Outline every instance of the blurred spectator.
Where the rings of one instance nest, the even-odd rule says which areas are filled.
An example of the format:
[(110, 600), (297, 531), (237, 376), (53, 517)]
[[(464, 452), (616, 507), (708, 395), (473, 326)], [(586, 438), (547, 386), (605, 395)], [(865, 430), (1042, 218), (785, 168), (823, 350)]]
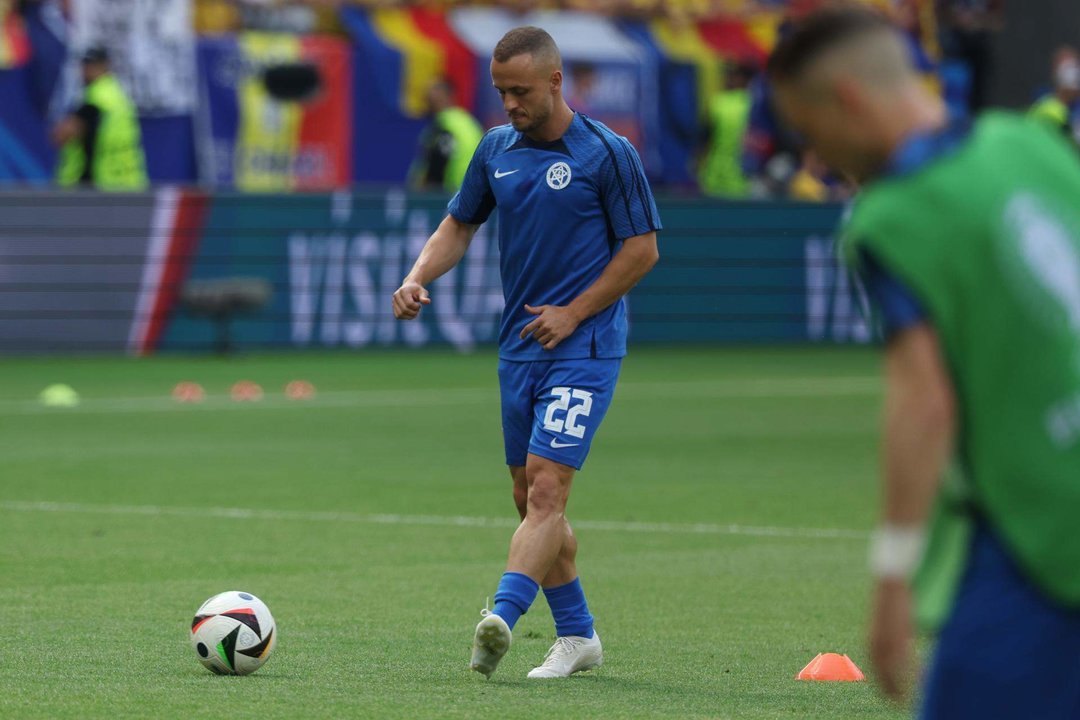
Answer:
[[(940, 50), (932, 39), (932, 34), (926, 31), (925, 25), (932, 22), (932, 17), (929, 21), (921, 14), (919, 0), (897, 0), (887, 8), (886, 14), (893, 20), (902, 34), (910, 50), (913, 66), (928, 80), (935, 80), (936, 63), (934, 59)], [(936, 93), (940, 89), (931, 85), (931, 89)]]
[(102, 47), (92, 47), (80, 58), (84, 90), (82, 104), (53, 127), (51, 139), (60, 148), (58, 165), (57, 182), (63, 186), (87, 185), (104, 190), (137, 190), (147, 186), (145, 162), (136, 110), (120, 83), (110, 71), (108, 52)]
[(717, 93), (708, 101), (707, 114), (707, 148), (699, 173), (699, 183), (703, 193), (711, 196), (744, 197), (747, 193), (748, 184), (742, 170), (741, 157), (751, 103), (749, 85), (755, 74), (755, 68), (749, 64), (733, 63), (726, 68), (724, 89)]
[(962, 62), (970, 72), (970, 84), (969, 109), (972, 114), (985, 107), (991, 61), (991, 35), (1002, 27), (1004, 0), (938, 0), (938, 8), (941, 50), (945, 58)]
[(596, 89), (597, 79), (597, 72), (595, 67), (592, 63), (584, 62), (576, 62), (570, 65), (570, 80), (567, 98), (568, 105), (575, 111), (589, 116), (594, 115), (592, 97)]
[[(466, 87), (450, 62), (435, 63), (444, 50), (433, 45), (445, 42), (415, 18), (422, 13), (439, 14), (463, 6), (502, 8), (518, 14), (532, 10), (565, 10), (644, 19), (634, 40), (647, 46), (659, 69), (655, 79), (664, 87), (667, 73), (679, 80), (678, 103), (664, 102), (660, 120), (636, 116), (628, 126), (655, 121), (654, 133), (640, 132), (631, 140), (654, 144), (650, 172), (671, 173), (673, 184), (699, 182), (704, 195), (782, 197), (793, 191), (803, 198), (829, 196), (836, 184), (802, 155), (798, 140), (776, 122), (767, 82), (734, 65), (723, 90), (715, 94), (719, 58), (750, 59), (765, 54), (788, 25), (824, 4), (852, 0), (343, 0), (193, 0), (195, 27), (204, 33), (238, 33), (261, 30), (299, 34), (343, 31), (336, 18), (341, 5), (363, 5), (368, 19), (349, 35), (381, 74), (382, 55), (399, 60), (410, 90), (402, 95), (410, 120), (425, 104), (423, 96), (418, 104), (415, 81), (423, 88), (437, 76), (448, 72), (459, 87)], [(966, 115), (968, 100), (983, 103), (989, 34), (997, 28), (1004, 0), (856, 0), (890, 16), (908, 39), (914, 60), (929, 83), (941, 89), (955, 115)], [(400, 180), (409, 161), (408, 177), (411, 187), (455, 190), (481, 131), (465, 110), (455, 106), (450, 86), (440, 81), (426, 97), (430, 121), (413, 155), (417, 125), (411, 123), (396, 146), (393, 177)], [(95, 158), (101, 111), (89, 101), (58, 125), (53, 137), (64, 146), (60, 176), (65, 184), (90, 183), (100, 158)], [(621, 97), (620, 76), (587, 52), (568, 61), (566, 91), (571, 107), (585, 114), (604, 117)], [(1048, 119), (1061, 116), (1057, 84), (1032, 112)], [(399, 83), (388, 74), (378, 78), (388, 114), (397, 118), (393, 95)], [(34, 104), (40, 109), (51, 96), (53, 81), (34, 86)], [(72, 0), (11, 0), (27, 7), (67, 5)], [(459, 64), (469, 79), (477, 75), (469, 57)], [(45, 56), (36, 40), (31, 63)], [(156, 170), (157, 144), (151, 144), (150, 165)], [(455, 35), (451, 22), (439, 20), (447, 36)], [(57, 68), (46, 68), (52, 75), (31, 67), (48, 82)], [(687, 159), (697, 153), (699, 160), (694, 173)], [(30, 118), (41, 144), (40, 120)], [(941, 63), (940, 39), (950, 56)], [(213, 77), (235, 72), (225, 67)], [(321, 22), (323, 14), (335, 21)]]
[(1080, 118), (1078, 118), (1078, 101), (1080, 101), (1080, 54), (1073, 47), (1062, 47), (1055, 53), (1052, 64), (1053, 90), (1035, 102), (1029, 112), (1031, 116), (1045, 122), (1063, 133), (1075, 143), (1080, 144)]
[(812, 202), (844, 201), (851, 197), (853, 190), (850, 184), (836, 177), (813, 151), (806, 150), (802, 155), (800, 168), (791, 179), (787, 191), (790, 198), (794, 200)]
[[(751, 104), (747, 128), (743, 144), (742, 163), (743, 172), (750, 182), (749, 191), (751, 196), (758, 198), (776, 197), (785, 194), (792, 178), (799, 166), (800, 158), (798, 143), (788, 130), (781, 125), (774, 109), (771, 89), (764, 73), (757, 76), (750, 85)], [(779, 38), (785, 36), (797, 22), (820, 6), (819, 0), (793, 0), (784, 7), (785, 13), (777, 32)]]
[(232, 0), (194, 0), (193, 7), (193, 21), (196, 32), (200, 34), (214, 34), (240, 31), (244, 27), (242, 14), (240, 6)]
[(447, 80), (439, 80), (429, 89), (427, 98), (429, 111), (432, 119), (421, 135), (419, 153), (410, 171), (410, 184), (417, 189), (456, 191), (460, 186), (471, 158), (484, 133), (483, 128), (470, 113), (453, 104), (453, 86)]

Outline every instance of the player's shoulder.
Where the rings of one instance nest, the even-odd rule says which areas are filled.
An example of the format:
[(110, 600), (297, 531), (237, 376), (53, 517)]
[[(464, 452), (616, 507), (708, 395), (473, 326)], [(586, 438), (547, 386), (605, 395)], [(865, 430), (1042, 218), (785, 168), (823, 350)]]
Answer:
[(912, 228), (922, 219), (934, 216), (926, 210), (931, 204), (935, 207), (963, 205), (969, 197), (971, 184), (979, 180), (970, 178), (973, 162), (980, 164), (976, 148), (981, 127), (964, 120), (932, 133), (917, 134), (900, 146), (883, 172), (865, 185), (855, 198), (847, 225), (856, 228), (886, 224)]
[(860, 191), (843, 215), (841, 229), (846, 233), (858, 237), (862, 237), (884, 225), (889, 225), (898, 216), (906, 212), (907, 198), (912, 188), (909, 182), (872, 183)]
[(1059, 162), (1069, 164), (1075, 159), (1075, 147), (1061, 128), (1032, 115), (1002, 110), (991, 110), (983, 113), (976, 123), (974, 135), (981, 156), (993, 158), (1001, 156), (1008, 157), (1009, 153), (1030, 160), (1041, 150), (1046, 152)]
[(619, 134), (600, 121), (578, 112), (577, 117), (580, 124), (579, 138), (588, 143), (603, 147), (610, 146), (617, 149), (624, 146), (636, 153), (632, 145), (627, 138)]
[(1028, 136), (1041, 135), (1045, 126), (1032, 122), (1032, 117), (1028, 114), (1005, 110), (989, 110), (980, 114), (973, 124), (975, 136), (1000, 134)]
[(853, 235), (864, 238), (876, 234), (924, 236), (946, 223), (966, 219), (977, 220), (987, 198), (1012, 182), (1008, 168), (1022, 164), (1029, 167), (1061, 162), (1070, 165), (1072, 157), (1064, 140), (1038, 122), (1018, 113), (990, 110), (971, 122), (966, 122), (940, 135), (934, 151), (910, 170), (887, 176), (866, 186), (857, 196), (845, 228)]
[(603, 122), (582, 113), (576, 113), (576, 118), (587, 131), (596, 136), (601, 136), (609, 138), (620, 138), (620, 136)]
[(578, 113), (576, 131), (574, 137), (577, 152), (586, 155), (596, 167), (613, 166), (617, 169), (628, 170), (641, 162), (636, 149), (627, 138), (619, 134), (600, 121)]
[(486, 131), (477, 148), (476, 155), (486, 160), (493, 158), (507, 151), (520, 140), (521, 136), (510, 124), (504, 124), (492, 128)]

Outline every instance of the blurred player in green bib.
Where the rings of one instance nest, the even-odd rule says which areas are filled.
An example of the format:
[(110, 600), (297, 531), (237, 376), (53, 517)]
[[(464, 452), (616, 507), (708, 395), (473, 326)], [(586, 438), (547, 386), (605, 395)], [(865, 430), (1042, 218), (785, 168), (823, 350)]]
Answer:
[[(924, 718), (1080, 718), (1080, 161), (1061, 135), (1028, 118), (989, 112), (968, 128), (950, 125), (941, 100), (926, 90), (911, 66), (906, 47), (891, 25), (871, 12), (845, 8), (812, 15), (776, 49), (769, 66), (782, 116), (828, 164), (864, 186), (844, 227), (843, 251), (876, 302), (886, 334), (882, 520), (871, 546), (871, 566), (876, 576), (870, 650), (879, 682), (890, 695), (902, 695), (911, 661), (913, 613), (912, 580), (918, 567), (955, 568), (955, 582), (931, 588), (947, 602), (938, 642), (926, 675), (921, 714)], [(959, 490), (940, 482), (951, 463)], [(933, 538), (924, 560), (925, 536)]]

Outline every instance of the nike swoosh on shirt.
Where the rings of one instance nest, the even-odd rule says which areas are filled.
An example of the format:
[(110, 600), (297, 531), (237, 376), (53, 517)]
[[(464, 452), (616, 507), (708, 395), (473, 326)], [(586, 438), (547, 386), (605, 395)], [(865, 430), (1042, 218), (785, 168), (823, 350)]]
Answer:
[(552, 439), (550, 445), (554, 449), (566, 448), (571, 447), (575, 447), (579, 445), (578, 443), (561, 443), (556, 439)]
[(513, 174), (520, 171), (520, 168), (511, 171), (503, 172), (497, 169), (494, 174), (495, 179), (499, 179), (506, 176)]

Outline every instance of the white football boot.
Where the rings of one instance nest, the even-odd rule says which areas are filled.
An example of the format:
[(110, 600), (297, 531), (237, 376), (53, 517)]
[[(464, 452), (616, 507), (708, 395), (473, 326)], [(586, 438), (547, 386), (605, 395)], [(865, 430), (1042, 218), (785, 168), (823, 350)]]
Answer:
[(568, 677), (575, 673), (600, 667), (603, 663), (603, 651), (599, 637), (595, 630), (592, 638), (574, 636), (558, 637), (555, 643), (550, 649), (543, 663), (529, 672), (527, 677), (534, 679)]
[(509, 649), (512, 641), (512, 634), (508, 625), (500, 616), (496, 615), (485, 609), (482, 613), (483, 617), (476, 627), (473, 646), (470, 668), (488, 678), (494, 673), (499, 663)]

